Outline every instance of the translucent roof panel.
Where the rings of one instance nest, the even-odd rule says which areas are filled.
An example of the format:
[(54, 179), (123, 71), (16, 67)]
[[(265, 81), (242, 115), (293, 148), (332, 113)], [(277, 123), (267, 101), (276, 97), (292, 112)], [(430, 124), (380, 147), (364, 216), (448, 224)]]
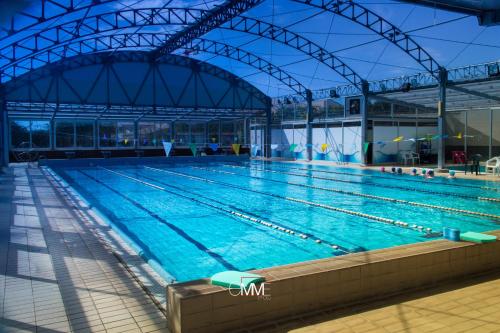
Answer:
[[(223, 4), (224, 0), (142, 0), (113, 1), (101, 0), (101, 4), (92, 6), (92, 0), (34, 0), (30, 1), (10, 1), (1, 15), (0, 46), (0, 70), (10, 77), (62, 58), (78, 54), (114, 50), (152, 50), (176, 33), (194, 23), (207, 11)], [(297, 81), (305, 88), (315, 90), (350, 84), (349, 80), (331, 68), (326, 61), (320, 61), (305, 50), (285, 44), (279, 32), (285, 30), (301, 37), (347, 66), (360, 77), (369, 81), (415, 74), (427, 70), (395, 44), (369, 28), (340, 15), (297, 1), (266, 0), (239, 17), (274, 26), (273, 33), (257, 30), (245, 32), (228, 22), (202, 36), (203, 40), (210, 40), (230, 46), (231, 51), (242, 50), (279, 68)], [(359, 0), (354, 3), (373, 12), (392, 24), (408, 35), (440, 65), (448, 68), (499, 60), (500, 43), (497, 37), (500, 33), (500, 26), (479, 26), (476, 16), (396, 1), (382, 0)], [(189, 45), (173, 52), (180, 55), (191, 57), (217, 65), (245, 79), (270, 96), (278, 96), (295, 92), (289, 85), (268, 75), (266, 71), (230, 57), (220, 49), (215, 53), (189, 49)], [(151, 38), (156, 35), (154, 42), (147, 42), (142, 38)], [(15, 11), (23, 13), (12, 16)]]

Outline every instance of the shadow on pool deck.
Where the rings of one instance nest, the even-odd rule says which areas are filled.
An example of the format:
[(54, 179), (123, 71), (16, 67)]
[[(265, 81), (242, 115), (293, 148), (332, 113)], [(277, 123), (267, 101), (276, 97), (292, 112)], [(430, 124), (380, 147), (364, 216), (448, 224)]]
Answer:
[[(95, 219), (89, 211), (75, 208), (76, 204), (54, 183), (39, 170), (17, 165), (0, 177), (0, 332), (7, 332), (84, 332), (94, 331), (115, 332), (166, 332), (166, 318), (111, 251), (116, 251), (128, 261), (135, 276), (142, 276), (142, 282), (158, 292), (163, 289), (144, 262), (116, 237), (108, 227)], [(104, 234), (109, 244), (105, 245), (100, 239)]]
[(336, 333), (349, 332), (484, 332), (500, 332), (500, 271), (486, 275), (472, 277), (464, 281), (458, 281), (423, 290), (412, 292), (365, 304), (343, 308), (309, 313), (290, 319), (265, 324), (261, 326), (240, 331), (255, 333), (274, 333), (283, 332), (306, 333), (332, 332)]

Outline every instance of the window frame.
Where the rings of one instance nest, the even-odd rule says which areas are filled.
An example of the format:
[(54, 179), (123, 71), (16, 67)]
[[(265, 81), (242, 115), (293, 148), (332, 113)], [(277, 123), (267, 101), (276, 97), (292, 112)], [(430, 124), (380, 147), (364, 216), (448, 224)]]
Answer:
[[(20, 148), (15, 148), (12, 144), (12, 123), (19, 121), (25, 121), (29, 122), (29, 137), (30, 149), (38, 151), (48, 151), (53, 150), (53, 140), (52, 136), (53, 130), (53, 126), (51, 121), (46, 119), (40, 118), (27, 119), (21, 118), (13, 118), (8, 120), (8, 142), (10, 151), (23, 151), (26, 149)], [(44, 147), (32, 148), (33, 143), (32, 138), (32, 129), (31, 129), (33, 121), (46, 121), (49, 126), (48, 130), (49, 140), (49, 147)]]

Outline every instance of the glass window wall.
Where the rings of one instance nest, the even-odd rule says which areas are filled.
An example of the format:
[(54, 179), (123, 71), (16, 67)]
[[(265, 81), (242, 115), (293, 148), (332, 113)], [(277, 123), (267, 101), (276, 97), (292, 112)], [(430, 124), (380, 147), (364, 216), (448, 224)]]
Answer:
[(70, 120), (69, 121), (63, 120), (58, 120), (55, 124), (55, 138), (56, 148), (66, 148), (75, 146), (75, 132), (74, 121)]
[(11, 135), (11, 148), (24, 148), (46, 149), (50, 148), (50, 122), (47, 120), (14, 120), (10, 123)]

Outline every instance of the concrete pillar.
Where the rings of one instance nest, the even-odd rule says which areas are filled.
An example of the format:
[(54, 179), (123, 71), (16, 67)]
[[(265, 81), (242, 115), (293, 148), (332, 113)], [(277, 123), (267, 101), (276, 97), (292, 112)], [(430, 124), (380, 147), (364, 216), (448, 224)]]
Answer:
[(465, 111), (464, 114), (464, 121), (465, 125), (464, 132), (464, 151), (467, 157), (468, 145), (468, 117), (469, 111)]
[(489, 135), (489, 142), (488, 159), (490, 159), (494, 156), (492, 156), (493, 138), (493, 128), (494, 130), (493, 121), (493, 109), (490, 108), (489, 117), (490, 128)]
[(171, 143), (173, 139), (174, 141), (174, 133), (175, 135), (174, 131), (175, 123), (174, 121), (171, 122), (170, 131), (170, 139)]
[(208, 146), (208, 145), (211, 141), (209, 137), (209, 123), (207, 120), (204, 125), (205, 125), (204, 130), (205, 141), (204, 146)]
[(362, 81), (362, 99), (360, 104), (361, 126), (361, 153), (360, 151), (361, 159), (361, 164), (366, 166), (366, 155), (364, 146), (366, 141), (367, 131), (367, 122), (368, 122), (367, 118), (369, 87), (368, 81)]
[(306, 93), (307, 110), (306, 117), (306, 142), (307, 154), (307, 158), (310, 162), (313, 158), (312, 139), (312, 124), (313, 118), (312, 97), (312, 92), (309, 90), (307, 90)]
[(267, 159), (271, 157), (271, 140), (272, 140), (271, 136), (272, 130), (271, 132), (272, 118), (272, 101), (269, 100), (266, 109), (266, 124), (265, 129), (264, 150), (264, 155)]
[(222, 147), (222, 122), (219, 118), (218, 123), (218, 142), (221, 147)]
[(445, 144), (446, 124), (446, 89), (448, 73), (445, 68), (440, 68), (439, 77), (439, 90), (438, 113), (438, 136), (439, 134), (438, 143), (438, 169), (444, 169), (445, 165)]
[[(97, 151), (99, 148), (99, 144), (100, 144), (99, 140), (100, 138), (99, 127), (99, 123), (97, 119), (95, 119), (94, 122), (94, 147)], [(54, 131), (53, 129), (54, 133), (55, 133), (55, 128)]]
[[(1, 146), (0, 148), (1, 152), (0, 156), (1, 158), (0, 163), (0, 167), (7, 167), (9, 162), (9, 148), (8, 125), (8, 120), (7, 111), (5, 107), (5, 101), (2, 96), (0, 96), (0, 114), (1, 118), (0, 137)], [(1, 90), (0, 93), (1, 94)]]
[(136, 121), (134, 121), (134, 149), (137, 150), (139, 145), (138, 146), (139, 136), (139, 123), (136, 119)]
[(249, 134), (248, 118), (246, 116), (243, 120), (243, 143), (245, 146), (249, 144), (248, 140)]

